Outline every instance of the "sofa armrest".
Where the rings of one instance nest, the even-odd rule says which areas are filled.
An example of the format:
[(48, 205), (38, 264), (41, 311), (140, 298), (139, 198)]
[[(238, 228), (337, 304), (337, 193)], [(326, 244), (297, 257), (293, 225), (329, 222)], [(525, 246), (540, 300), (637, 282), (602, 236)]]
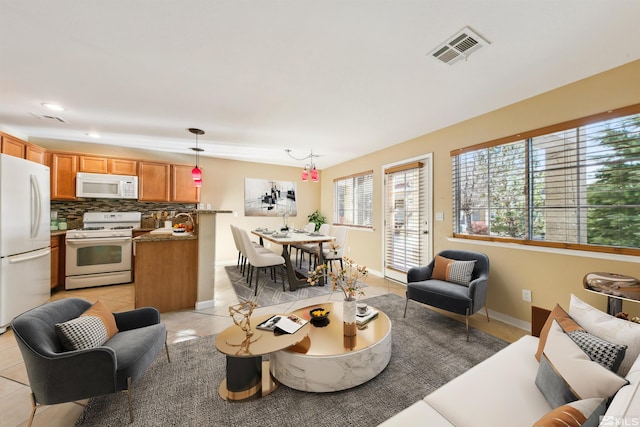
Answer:
[(97, 347), (92, 349), (62, 352), (53, 357), (49, 357), (38, 355), (32, 352), (23, 352), (23, 356), (28, 367), (28, 373), (30, 386), (39, 403), (48, 405), (83, 399), (99, 395), (112, 393), (116, 391), (116, 355), (112, 349), (105, 347)]
[(432, 264), (426, 266), (420, 267), (414, 267), (410, 268), (407, 274), (407, 282), (409, 283), (414, 282), (418, 282), (430, 279), (432, 274), (433, 270)]
[(122, 331), (131, 330), (160, 323), (160, 313), (155, 307), (143, 307), (133, 310), (124, 312), (114, 313), (116, 324), (119, 330)]

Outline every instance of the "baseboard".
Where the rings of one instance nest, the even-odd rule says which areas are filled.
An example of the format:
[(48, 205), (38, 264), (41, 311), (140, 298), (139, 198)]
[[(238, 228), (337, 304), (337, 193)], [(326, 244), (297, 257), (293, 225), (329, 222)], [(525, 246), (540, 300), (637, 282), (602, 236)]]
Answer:
[(197, 301), (195, 305), (195, 309), (198, 310), (206, 309), (215, 307), (215, 300), (208, 300), (204, 301)]
[(531, 331), (531, 323), (506, 315), (502, 313), (491, 310), (489, 310), (489, 314), (491, 319), (495, 319), (502, 322), (518, 328), (522, 329), (526, 331)]

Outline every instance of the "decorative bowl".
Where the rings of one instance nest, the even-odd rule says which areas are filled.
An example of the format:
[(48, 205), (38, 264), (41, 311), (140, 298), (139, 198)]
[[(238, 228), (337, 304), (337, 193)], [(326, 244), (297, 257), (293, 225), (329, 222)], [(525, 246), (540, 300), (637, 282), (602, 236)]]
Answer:
[(310, 310), (310, 312), (311, 320), (318, 321), (320, 321), (326, 319), (330, 313), (330, 312), (321, 307), (317, 307), (315, 308)]

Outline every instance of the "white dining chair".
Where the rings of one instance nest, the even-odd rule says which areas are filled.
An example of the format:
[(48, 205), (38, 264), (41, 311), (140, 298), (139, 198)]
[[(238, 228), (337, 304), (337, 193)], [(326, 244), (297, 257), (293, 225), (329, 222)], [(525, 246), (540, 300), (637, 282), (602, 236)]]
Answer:
[(247, 232), (244, 230), (237, 228), (238, 232), (245, 250), (246, 257), (249, 264), (249, 270), (247, 276), (249, 285), (251, 288), (252, 276), (255, 269), (256, 281), (255, 294), (257, 297), (259, 278), (259, 272), (261, 268), (271, 268), (271, 276), (274, 281), (276, 281), (276, 276), (275, 267), (280, 266), (281, 268), (283, 292), (285, 289), (284, 277), (285, 273), (284, 266), (285, 262), (284, 258), (268, 250), (264, 253), (260, 253), (258, 248), (253, 245)]

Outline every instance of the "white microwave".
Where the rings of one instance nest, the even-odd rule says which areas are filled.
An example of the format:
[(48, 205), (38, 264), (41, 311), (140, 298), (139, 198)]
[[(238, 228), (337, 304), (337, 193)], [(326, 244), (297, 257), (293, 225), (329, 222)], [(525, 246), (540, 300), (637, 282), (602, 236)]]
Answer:
[(129, 176), (105, 174), (85, 173), (78, 172), (76, 176), (76, 196), (86, 198), (103, 198), (126, 199), (138, 199), (138, 176)]

